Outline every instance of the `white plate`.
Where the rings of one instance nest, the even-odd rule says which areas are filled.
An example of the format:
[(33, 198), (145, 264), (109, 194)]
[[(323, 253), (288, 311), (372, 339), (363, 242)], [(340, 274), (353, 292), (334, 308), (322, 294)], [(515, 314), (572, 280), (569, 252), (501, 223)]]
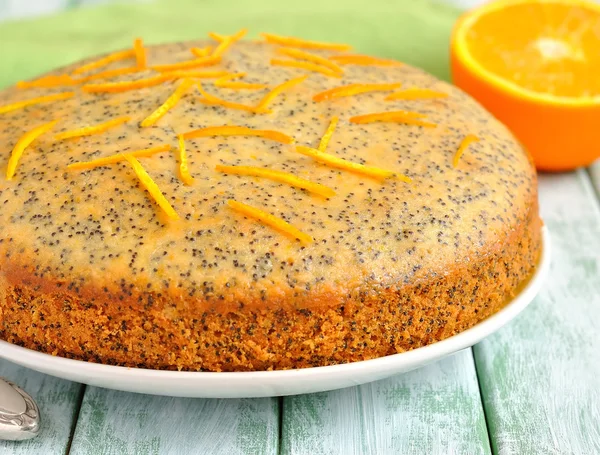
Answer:
[(129, 368), (91, 363), (52, 356), (0, 341), (0, 356), (17, 364), (57, 377), (101, 387), (133, 392), (182, 397), (226, 398), (279, 396), (319, 392), (363, 384), (413, 370), (475, 344), (502, 327), (519, 314), (535, 297), (549, 268), (550, 260), (550, 244), (548, 231), (544, 226), (543, 231), (543, 251), (537, 271), (525, 288), (507, 305), (500, 311), (471, 328), (447, 339), (415, 350), (370, 360), (346, 364), (294, 370), (247, 372), (184, 372)]

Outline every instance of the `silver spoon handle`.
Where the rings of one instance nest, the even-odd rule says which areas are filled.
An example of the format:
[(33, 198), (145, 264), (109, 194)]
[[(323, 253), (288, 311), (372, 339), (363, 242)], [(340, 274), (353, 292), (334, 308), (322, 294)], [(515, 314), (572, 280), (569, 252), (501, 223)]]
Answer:
[(35, 437), (38, 433), (40, 425), (40, 413), (37, 405), (31, 396), (13, 383), (0, 377), (0, 439), (7, 440), (23, 440)]

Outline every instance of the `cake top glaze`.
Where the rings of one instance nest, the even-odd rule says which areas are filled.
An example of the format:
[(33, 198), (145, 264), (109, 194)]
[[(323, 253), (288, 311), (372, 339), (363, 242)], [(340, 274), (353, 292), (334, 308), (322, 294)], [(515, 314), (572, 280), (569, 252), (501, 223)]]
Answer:
[[(356, 290), (376, 292), (380, 287), (396, 287), (445, 273), (447, 267), (469, 261), (503, 245), (525, 213), (536, 191), (535, 171), (526, 153), (500, 123), (464, 93), (420, 70), (399, 62), (358, 55), (345, 47), (282, 39), (270, 34), (262, 41), (240, 41), (214, 34), (212, 40), (143, 47), (139, 41), (130, 49), (62, 68), (42, 78), (0, 92), (0, 275), (8, 281), (22, 280), (62, 292), (75, 292), (93, 299), (125, 300), (153, 294), (213, 305), (326, 305)], [(28, 131), (47, 127), (15, 160), (15, 145), (27, 143)], [(118, 162), (101, 166), (75, 164), (106, 157)], [(360, 165), (369, 169), (340, 169), (339, 159)], [(184, 146), (188, 172), (181, 168), (180, 136)], [(256, 208), (278, 219), (249, 213)], [(49, 96), (25, 107), (17, 103)], [(329, 139), (326, 146), (317, 151), (325, 134)], [(168, 107), (151, 116), (168, 99)], [(142, 181), (155, 186), (152, 195)]]

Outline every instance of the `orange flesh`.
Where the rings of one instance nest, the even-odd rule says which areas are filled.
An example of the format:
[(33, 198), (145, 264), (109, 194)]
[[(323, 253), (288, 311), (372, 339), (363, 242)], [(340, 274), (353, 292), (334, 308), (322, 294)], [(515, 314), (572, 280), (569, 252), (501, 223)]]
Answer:
[(468, 32), (467, 50), (483, 68), (519, 86), (538, 93), (546, 93), (563, 97), (588, 97), (600, 95), (600, 80), (597, 76), (600, 70), (600, 54), (598, 50), (598, 29), (600, 22), (600, 15), (594, 7), (566, 2), (531, 2), (524, 4), (506, 5), (490, 14), (484, 14), (471, 26)]

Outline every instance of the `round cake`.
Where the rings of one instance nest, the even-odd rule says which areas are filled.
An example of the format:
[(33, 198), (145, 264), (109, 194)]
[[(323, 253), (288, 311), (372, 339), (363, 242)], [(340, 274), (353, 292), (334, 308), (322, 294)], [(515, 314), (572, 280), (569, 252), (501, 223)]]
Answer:
[(67, 67), (0, 92), (0, 337), (9, 342), (54, 355), (112, 365), (198, 371), (242, 371), (314, 367), (372, 359), (424, 346), (461, 332), (503, 308), (535, 271), (541, 248), (541, 223), (538, 213), (536, 172), (528, 155), (505, 127), (466, 94), (418, 69), (402, 63), (355, 53), (349, 46), (267, 34), (254, 41), (242, 40), (242, 32), (229, 36), (212, 33), (209, 40), (150, 46), (137, 39), (131, 48)]

